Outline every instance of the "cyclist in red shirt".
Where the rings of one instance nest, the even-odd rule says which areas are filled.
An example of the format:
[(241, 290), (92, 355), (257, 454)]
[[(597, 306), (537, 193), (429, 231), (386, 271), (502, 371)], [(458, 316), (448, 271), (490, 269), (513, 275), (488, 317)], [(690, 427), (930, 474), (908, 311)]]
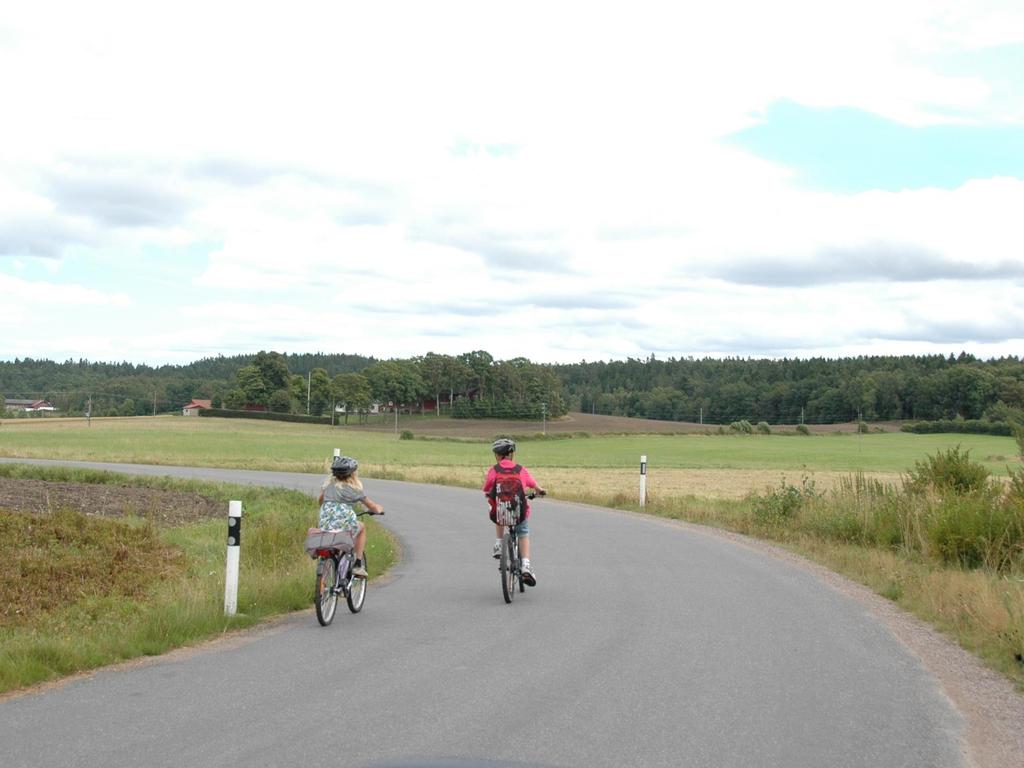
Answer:
[[(545, 495), (546, 491), (538, 485), (527, 469), (514, 461), (516, 446), (515, 442), (508, 438), (500, 438), (493, 443), (492, 448), (497, 463), (489, 469), (482, 491), (487, 496), (490, 507), (490, 519), (495, 522), (497, 539), (493, 548), (493, 558), (500, 558), (503, 531), (503, 526), (496, 522), (496, 505), (495, 486), (500, 474), (502, 478), (518, 477), (522, 489), (533, 488), (540, 495)], [(522, 574), (524, 583), (532, 587), (536, 585), (536, 577), (530, 563), (529, 524), (530, 507), (524, 496), (521, 501), (524, 506), (521, 523), (517, 526), (520, 553), (522, 560)]]

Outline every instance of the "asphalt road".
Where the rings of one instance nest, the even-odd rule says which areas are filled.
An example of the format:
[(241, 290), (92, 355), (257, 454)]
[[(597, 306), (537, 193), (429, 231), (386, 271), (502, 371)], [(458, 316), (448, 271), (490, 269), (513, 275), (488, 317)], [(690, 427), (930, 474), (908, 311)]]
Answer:
[[(404, 557), (384, 584), (371, 584), (362, 614), (352, 616), (342, 604), (333, 625), (321, 629), (310, 608), (261, 631), (147, 663), (123, 666), (0, 703), (0, 763), (4, 768), (158, 766), (418, 765), (637, 766), (877, 767), (962, 765), (963, 720), (916, 659), (864, 608), (799, 568), (744, 547), (661, 520), (546, 499), (534, 502), (532, 544), (539, 585), (507, 606), (502, 600), (496, 564), (490, 556), (493, 535), (479, 492), (368, 479), (367, 492), (387, 507), (385, 522), (402, 541)], [(321, 478), (298, 474), (122, 465), (92, 465), (148, 474), (169, 474), (288, 487), (313, 493)]]

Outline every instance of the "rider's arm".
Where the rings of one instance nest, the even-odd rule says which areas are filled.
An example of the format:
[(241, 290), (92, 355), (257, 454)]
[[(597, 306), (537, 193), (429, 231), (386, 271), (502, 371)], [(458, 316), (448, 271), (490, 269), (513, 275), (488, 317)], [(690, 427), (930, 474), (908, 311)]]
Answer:
[(384, 508), (379, 504), (373, 501), (368, 497), (364, 497), (361, 502), (369, 509), (371, 513), (375, 515), (379, 515), (384, 513)]
[(497, 478), (497, 474), (493, 466), (491, 466), (488, 471), (482, 490), (485, 495), (489, 494), (493, 488)]
[(543, 495), (545, 492), (532, 476), (526, 468), (524, 467), (521, 472), (520, 476), (524, 487), (535, 489), (539, 494)]

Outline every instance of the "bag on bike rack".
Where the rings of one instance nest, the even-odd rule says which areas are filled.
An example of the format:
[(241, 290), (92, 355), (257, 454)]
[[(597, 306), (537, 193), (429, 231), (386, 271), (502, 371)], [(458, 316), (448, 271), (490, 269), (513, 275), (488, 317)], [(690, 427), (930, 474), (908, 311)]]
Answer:
[(307, 532), (307, 536), (304, 545), (305, 552), (313, 558), (318, 557), (318, 552), (324, 550), (348, 551), (354, 549), (354, 539), (348, 532), (323, 530), (318, 528), (310, 528)]

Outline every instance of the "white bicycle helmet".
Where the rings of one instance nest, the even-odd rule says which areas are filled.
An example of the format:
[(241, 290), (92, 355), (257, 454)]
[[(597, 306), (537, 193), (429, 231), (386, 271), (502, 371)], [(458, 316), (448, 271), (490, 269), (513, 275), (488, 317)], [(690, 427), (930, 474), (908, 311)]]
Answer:
[(511, 438), (498, 438), (492, 445), (492, 452), (500, 456), (507, 456), (516, 451), (516, 444)]
[(338, 456), (333, 459), (331, 466), (331, 470), (334, 476), (339, 479), (343, 479), (353, 474), (358, 469), (358, 463), (356, 459), (345, 456)]

